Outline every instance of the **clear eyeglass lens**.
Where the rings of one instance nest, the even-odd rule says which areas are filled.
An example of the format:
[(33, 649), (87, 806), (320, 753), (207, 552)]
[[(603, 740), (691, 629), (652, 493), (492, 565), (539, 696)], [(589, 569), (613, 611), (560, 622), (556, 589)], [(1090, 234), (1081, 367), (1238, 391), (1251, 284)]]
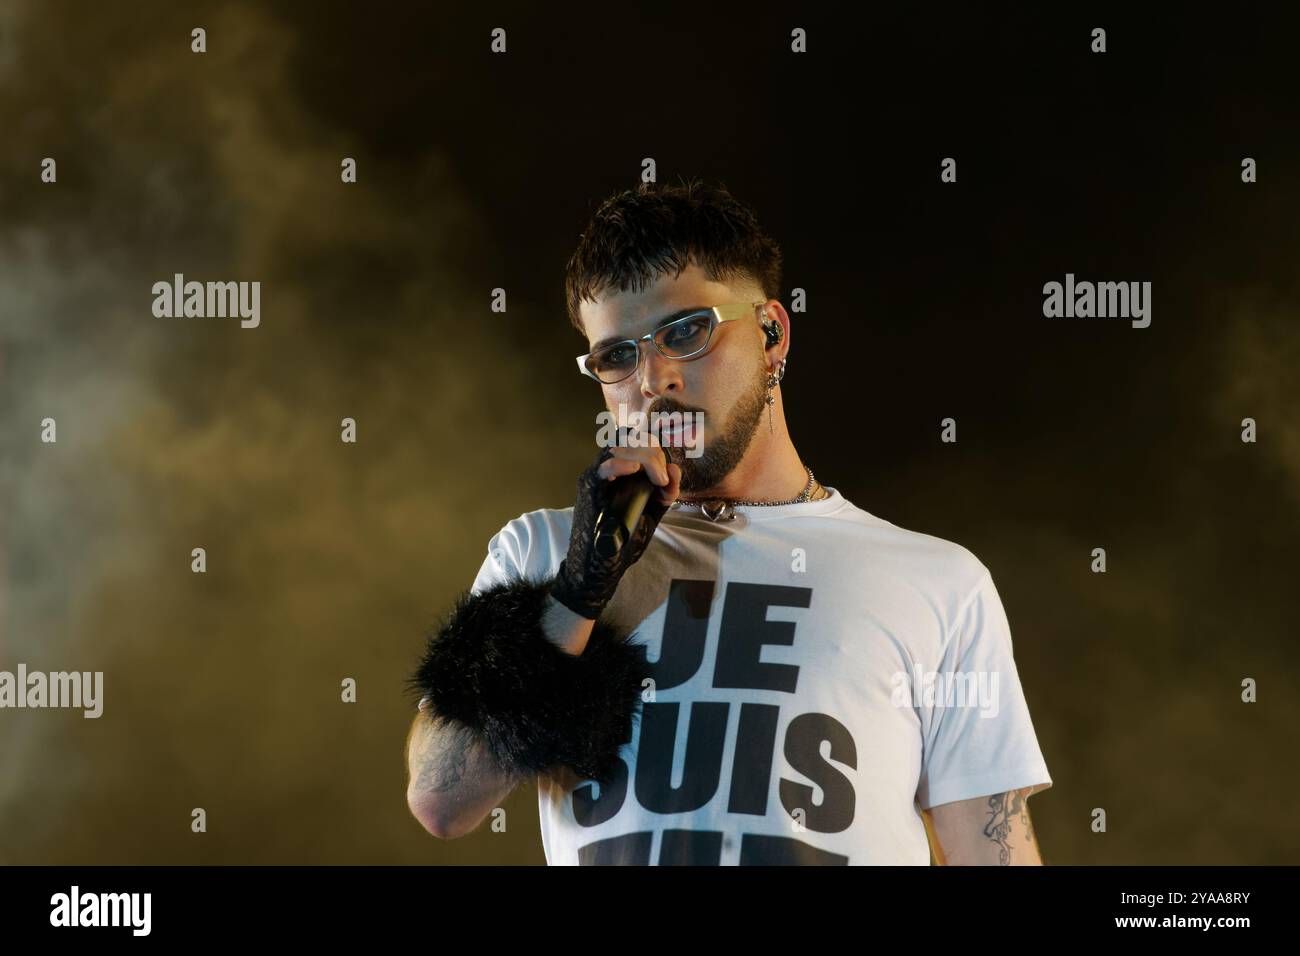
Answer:
[(688, 356), (703, 349), (710, 339), (712, 324), (712, 313), (704, 313), (685, 317), (667, 325), (656, 332), (655, 340), (661, 351), (671, 356), (682, 357)]
[(604, 383), (611, 384), (625, 378), (635, 370), (637, 363), (637, 349), (631, 342), (623, 342), (592, 353), (587, 362), (588, 368)]
[[(708, 344), (712, 333), (713, 317), (711, 313), (703, 313), (684, 317), (657, 330), (655, 334), (655, 343), (664, 354), (674, 357), (687, 357), (700, 351)], [(631, 342), (621, 342), (593, 353), (587, 360), (587, 366), (600, 381), (607, 384), (613, 384), (629, 376), (635, 371), (638, 361), (638, 347)]]

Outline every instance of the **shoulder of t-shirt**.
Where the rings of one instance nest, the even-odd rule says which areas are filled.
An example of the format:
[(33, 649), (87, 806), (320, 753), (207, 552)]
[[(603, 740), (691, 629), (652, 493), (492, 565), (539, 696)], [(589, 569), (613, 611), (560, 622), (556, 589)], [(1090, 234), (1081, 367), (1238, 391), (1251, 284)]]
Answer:
[(846, 507), (836, 511), (833, 517), (861, 525), (869, 540), (872, 559), (885, 569), (931, 594), (936, 603), (954, 619), (976, 595), (988, 579), (991, 583), (991, 571), (968, 547), (939, 536), (898, 526), (849, 502)]
[(506, 522), (492, 537), (488, 544), (488, 552), (503, 569), (514, 574), (530, 574), (545, 573), (536, 566), (550, 555), (552, 541), (559, 540), (567, 543), (572, 522), (573, 506), (564, 509), (542, 508), (522, 513)]

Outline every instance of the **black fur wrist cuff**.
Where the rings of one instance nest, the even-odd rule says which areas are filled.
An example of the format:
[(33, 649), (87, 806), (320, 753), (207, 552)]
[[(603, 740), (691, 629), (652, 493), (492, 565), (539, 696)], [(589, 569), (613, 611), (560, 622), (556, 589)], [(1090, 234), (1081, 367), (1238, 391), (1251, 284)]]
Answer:
[(428, 712), (433, 718), (456, 722), (474, 731), (506, 772), (528, 776), (565, 764), (584, 778), (607, 784), (612, 780), (621, 745), (630, 741), (644, 679), (650, 676), (644, 647), (597, 619), (584, 653), (576, 656), (563, 651), (546, 637), (540, 625), (552, 579), (541, 581), (518, 579), (488, 587), (477, 595), (463, 591), (449, 617), (430, 638), (421, 664), (408, 682), (412, 690), (430, 699)]

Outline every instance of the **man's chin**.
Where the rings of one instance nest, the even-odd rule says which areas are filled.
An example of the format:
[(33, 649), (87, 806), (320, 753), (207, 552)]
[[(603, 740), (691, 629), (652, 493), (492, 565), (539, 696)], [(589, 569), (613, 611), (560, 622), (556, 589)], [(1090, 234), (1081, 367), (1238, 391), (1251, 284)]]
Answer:
[(699, 467), (699, 463), (705, 460), (701, 458), (669, 458), (682, 468), (682, 473), (680, 489), (681, 493), (694, 495), (706, 492), (718, 485), (724, 476), (718, 476), (712, 473), (713, 469)]
[(687, 453), (693, 453), (694, 449), (677, 446), (664, 446), (663, 450), (667, 461), (678, 465), (683, 473), (683, 480), (692, 475), (698, 475), (700, 470), (698, 464), (705, 459), (703, 455), (692, 457)]

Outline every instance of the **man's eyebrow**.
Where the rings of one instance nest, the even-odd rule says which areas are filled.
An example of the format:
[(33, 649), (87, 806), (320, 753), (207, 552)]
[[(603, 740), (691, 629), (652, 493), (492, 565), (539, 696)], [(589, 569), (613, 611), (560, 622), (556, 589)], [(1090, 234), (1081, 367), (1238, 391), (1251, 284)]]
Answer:
[[(655, 329), (693, 313), (707, 310), (711, 307), (702, 305), (684, 308), (662, 318), (657, 321), (651, 328)], [(591, 351), (594, 352), (611, 345), (628, 340), (631, 336), (614, 336), (602, 339), (592, 345)]]

